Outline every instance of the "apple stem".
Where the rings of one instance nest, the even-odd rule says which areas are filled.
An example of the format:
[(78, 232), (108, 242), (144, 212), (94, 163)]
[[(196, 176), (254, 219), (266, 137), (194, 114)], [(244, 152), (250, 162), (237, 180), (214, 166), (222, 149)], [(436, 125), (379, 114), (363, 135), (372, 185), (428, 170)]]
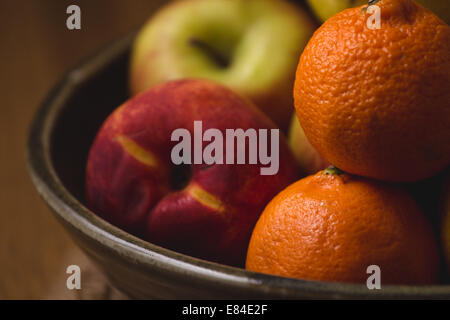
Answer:
[(196, 38), (190, 38), (188, 43), (192, 46), (202, 50), (209, 56), (211, 57), (218, 66), (222, 68), (226, 68), (229, 64), (229, 59), (220, 54), (219, 52), (200, 39)]

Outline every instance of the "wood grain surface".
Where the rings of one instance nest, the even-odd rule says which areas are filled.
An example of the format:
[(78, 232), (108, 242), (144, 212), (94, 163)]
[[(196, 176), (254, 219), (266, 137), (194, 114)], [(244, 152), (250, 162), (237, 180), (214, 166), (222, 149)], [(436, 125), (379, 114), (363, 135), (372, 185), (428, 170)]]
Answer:
[[(66, 268), (68, 264), (85, 263), (82, 256), (34, 190), (26, 170), (25, 159), (25, 146), (28, 127), (34, 113), (47, 93), (68, 68), (82, 58), (116, 38), (138, 28), (149, 16), (153, 8), (164, 1), (146, 0), (94, 0), (76, 1), (54, 0), (0, 0), (0, 7), (0, 100), (0, 280), (0, 299), (34, 299), (45, 298), (65, 287)], [(82, 29), (78, 31), (69, 31), (66, 27), (66, 8), (72, 3), (80, 6), (82, 14)]]

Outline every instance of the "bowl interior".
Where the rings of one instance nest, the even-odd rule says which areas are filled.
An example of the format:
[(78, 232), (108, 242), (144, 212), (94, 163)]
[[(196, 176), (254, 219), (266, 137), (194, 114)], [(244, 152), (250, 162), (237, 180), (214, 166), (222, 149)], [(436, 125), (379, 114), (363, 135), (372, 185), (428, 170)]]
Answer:
[[(38, 185), (38, 189), (47, 201), (52, 202), (43, 193), (51, 191), (63, 203), (72, 210), (72, 215), (83, 215), (84, 221), (95, 224), (106, 233), (116, 229), (105, 222), (98, 222), (92, 213), (86, 214), (85, 209), (81, 210), (68, 201), (72, 197), (84, 205), (84, 189), (85, 167), (90, 146), (104, 119), (128, 98), (128, 63), (133, 35), (130, 35), (88, 59), (68, 73), (66, 77), (53, 91), (36, 117), (30, 134), (29, 151), (30, 170), (35, 182), (39, 180), (47, 186), (44, 192)], [(431, 286), (425, 287), (387, 286), (381, 292), (369, 291), (364, 285), (342, 284), (307, 281), (257, 274), (240, 269), (223, 266), (180, 255), (164, 249), (156, 247), (130, 236), (124, 241), (131, 241), (155, 252), (164, 254), (173, 259), (178, 259), (184, 263), (222, 274), (232, 275), (243, 280), (251, 280), (261, 284), (261, 292), (268, 293), (274, 288), (276, 292), (288, 297), (302, 296), (302, 292), (309, 291), (318, 292), (321, 297), (401, 297), (450, 297), (450, 286)], [(191, 272), (201, 274), (202, 270), (193, 268)], [(150, 254), (144, 258), (151, 262), (154, 257)], [(58, 193), (64, 193), (62, 198)], [(55, 206), (50, 203), (56, 212)], [(269, 298), (275, 296), (268, 294)], [(63, 196), (68, 192), (68, 197)]]
[[(70, 94), (56, 120), (55, 125), (50, 137), (50, 155), (55, 171), (62, 183), (69, 192), (84, 204), (84, 197), (85, 165), (87, 161), (89, 149), (102, 123), (110, 113), (128, 98), (127, 73), (128, 60), (130, 52), (126, 50), (109, 63), (108, 67), (88, 78), (79, 84), (75, 94)], [(76, 73), (68, 76), (77, 77)]]

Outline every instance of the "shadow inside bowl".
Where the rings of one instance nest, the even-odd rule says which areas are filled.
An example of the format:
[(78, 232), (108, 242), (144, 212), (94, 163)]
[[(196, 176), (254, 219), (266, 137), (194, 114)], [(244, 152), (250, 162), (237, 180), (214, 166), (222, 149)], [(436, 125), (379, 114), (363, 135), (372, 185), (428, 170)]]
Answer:
[[(113, 60), (102, 68), (102, 72), (96, 72), (79, 84), (65, 102), (65, 106), (55, 120), (55, 126), (51, 135), (50, 148), (51, 159), (57, 175), (68, 191), (83, 203), (85, 192), (84, 186), (85, 176), (85, 170), (89, 149), (101, 125), (110, 113), (128, 98), (128, 86), (127, 81), (128, 77), (127, 68), (129, 56), (129, 49), (120, 54)], [(86, 70), (70, 73), (68, 78), (87, 77)]]

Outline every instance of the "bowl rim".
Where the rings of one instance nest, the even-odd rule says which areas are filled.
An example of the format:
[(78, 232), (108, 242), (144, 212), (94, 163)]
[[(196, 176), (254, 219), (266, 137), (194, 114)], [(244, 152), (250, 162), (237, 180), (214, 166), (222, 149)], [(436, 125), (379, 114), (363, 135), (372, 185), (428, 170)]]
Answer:
[(69, 70), (58, 84), (53, 88), (36, 113), (31, 123), (26, 150), (27, 165), (30, 176), (38, 192), (57, 216), (87, 237), (113, 250), (117, 254), (128, 257), (145, 266), (157, 266), (167, 271), (225, 286), (232, 289), (244, 289), (256, 293), (266, 293), (271, 297), (285, 298), (308, 295), (320, 297), (352, 299), (407, 299), (450, 298), (450, 285), (409, 286), (405, 285), (384, 285), (381, 290), (369, 290), (365, 285), (361, 284), (315, 281), (290, 278), (258, 273), (195, 258), (163, 248), (136, 237), (110, 224), (93, 213), (69, 192), (58, 177), (50, 155), (50, 138), (59, 114), (64, 109), (66, 100), (86, 80), (104, 69), (109, 63), (129, 49), (135, 36), (133, 32), (98, 51)]

